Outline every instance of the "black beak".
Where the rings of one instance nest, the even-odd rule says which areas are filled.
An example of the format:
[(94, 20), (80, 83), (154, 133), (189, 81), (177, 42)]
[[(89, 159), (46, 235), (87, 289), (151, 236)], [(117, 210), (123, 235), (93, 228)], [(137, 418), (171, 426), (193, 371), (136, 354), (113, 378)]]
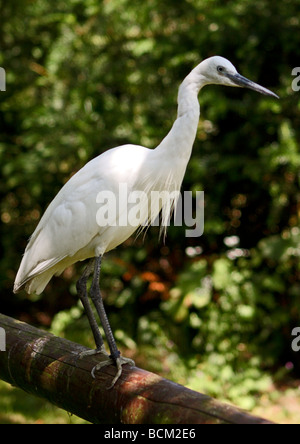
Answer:
[(271, 91), (259, 85), (252, 81), (237, 73), (236, 74), (232, 74), (226, 73), (227, 77), (237, 86), (246, 88), (251, 89), (262, 94), (274, 97), (279, 99), (279, 96), (274, 93)]

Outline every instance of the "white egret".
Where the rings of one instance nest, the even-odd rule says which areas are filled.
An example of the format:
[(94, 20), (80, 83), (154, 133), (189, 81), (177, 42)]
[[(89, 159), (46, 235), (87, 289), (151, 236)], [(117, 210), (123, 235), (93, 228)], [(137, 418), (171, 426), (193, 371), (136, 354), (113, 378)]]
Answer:
[[(60, 275), (65, 268), (77, 262), (92, 258), (83, 275), (77, 283), (78, 294), (86, 311), (97, 348), (89, 353), (104, 353), (107, 358), (93, 369), (92, 374), (105, 365), (115, 363), (118, 369), (112, 387), (122, 373), (122, 365), (134, 363), (120, 355), (104, 309), (99, 284), (101, 260), (104, 253), (116, 247), (127, 239), (142, 225), (141, 220), (130, 224), (119, 223), (130, 205), (119, 196), (119, 184), (126, 184), (128, 192), (142, 191), (145, 202), (141, 209), (143, 216), (149, 221), (154, 219), (160, 211), (170, 212), (170, 208), (165, 201), (155, 206), (157, 213), (147, 217), (147, 209), (149, 204), (146, 200), (152, 191), (179, 191), (191, 153), (197, 130), (200, 113), (200, 108), (197, 95), (202, 87), (209, 84), (215, 84), (249, 88), (265, 95), (279, 97), (274, 93), (240, 75), (232, 64), (226, 58), (215, 56), (202, 61), (184, 80), (179, 88), (177, 117), (170, 131), (160, 144), (154, 149), (133, 145), (120, 146), (107, 151), (90, 161), (67, 182), (49, 205), (29, 241), (15, 280), (14, 293), (24, 288), (29, 293), (41, 293), (53, 275)], [(120, 200), (107, 222), (100, 219), (105, 216), (101, 211), (99, 196), (100, 192), (110, 192)], [(93, 277), (90, 291), (90, 295), (101, 321), (110, 348), (110, 356), (105, 352), (102, 338), (88, 299), (87, 280), (93, 272)]]

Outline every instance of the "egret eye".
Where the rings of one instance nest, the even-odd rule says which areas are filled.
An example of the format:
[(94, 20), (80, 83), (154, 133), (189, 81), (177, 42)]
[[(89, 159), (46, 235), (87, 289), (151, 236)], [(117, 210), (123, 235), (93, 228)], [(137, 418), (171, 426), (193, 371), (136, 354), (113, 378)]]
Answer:
[(220, 66), (218, 66), (217, 69), (218, 72), (222, 74), (224, 73), (225, 69), (224, 67)]

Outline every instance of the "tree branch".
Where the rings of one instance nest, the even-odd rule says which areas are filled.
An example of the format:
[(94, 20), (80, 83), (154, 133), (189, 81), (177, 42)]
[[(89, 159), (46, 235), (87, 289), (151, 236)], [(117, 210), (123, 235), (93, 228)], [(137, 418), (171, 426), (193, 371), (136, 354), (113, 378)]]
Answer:
[(9, 383), (37, 396), (44, 398), (56, 405), (93, 423), (118, 424), (122, 423), (133, 424), (199, 424), (208, 423), (261, 424), (269, 422), (251, 415), (236, 408), (219, 402), (205, 395), (191, 390), (139, 368), (124, 366), (122, 375), (112, 390), (107, 390), (117, 370), (112, 366), (105, 367), (96, 373), (96, 379), (91, 378), (92, 367), (101, 360), (101, 356), (91, 356), (78, 359), (78, 354), (87, 348), (1, 314), (0, 315), (0, 326), (6, 331), (6, 351), (0, 351), (0, 378)]

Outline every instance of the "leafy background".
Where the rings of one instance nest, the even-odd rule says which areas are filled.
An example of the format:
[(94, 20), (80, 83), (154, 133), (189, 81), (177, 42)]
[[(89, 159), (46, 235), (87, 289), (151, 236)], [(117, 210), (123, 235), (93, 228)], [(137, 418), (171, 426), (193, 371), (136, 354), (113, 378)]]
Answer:
[[(299, 325), (300, 280), (299, 175), (300, 93), (292, 89), (292, 69), (300, 64), (299, 2), (295, 0), (272, 1), (268, 0), (145, 0), (76, 0), (49, 2), (45, 0), (11, 0), (1, 4), (0, 65), (6, 69), (6, 92), (0, 92), (1, 247), (0, 272), (1, 312), (51, 330), (57, 334), (93, 347), (92, 337), (85, 317), (76, 297), (75, 283), (82, 270), (82, 263), (67, 269), (60, 278), (54, 278), (41, 296), (12, 293), (12, 285), (26, 243), (46, 207), (65, 182), (89, 160), (109, 148), (126, 143), (135, 143), (154, 148), (169, 130), (176, 115), (176, 97), (179, 84), (192, 68), (204, 58), (217, 54), (229, 58), (242, 74), (275, 91), (282, 98), (278, 101), (244, 90), (214, 86), (200, 92), (201, 116), (197, 138), (182, 190), (205, 190), (205, 232), (201, 238), (185, 238), (184, 228), (170, 227), (165, 244), (158, 242), (158, 231), (152, 227), (145, 238), (131, 239), (106, 256), (103, 266), (102, 286), (109, 317), (122, 353), (135, 359), (138, 365), (190, 387), (280, 422), (300, 422), (300, 355), (291, 350), (292, 328)], [(0, 423), (81, 421), (1, 382)]]

